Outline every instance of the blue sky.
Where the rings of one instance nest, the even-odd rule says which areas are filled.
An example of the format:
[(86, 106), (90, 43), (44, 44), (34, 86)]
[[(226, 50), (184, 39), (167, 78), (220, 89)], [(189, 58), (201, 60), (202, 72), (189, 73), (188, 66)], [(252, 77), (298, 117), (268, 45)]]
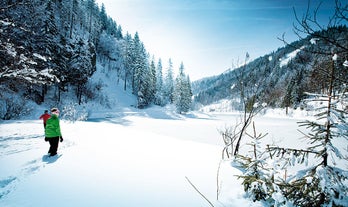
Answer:
[[(300, 17), (307, 8), (308, 0), (295, 0), (291, 1), (285, 0), (95, 0), (100, 5), (104, 3), (108, 15), (121, 25), (124, 33), (128, 32), (133, 35), (138, 32), (141, 40), (150, 54), (155, 56), (156, 60), (161, 59), (165, 71), (169, 57), (174, 64), (174, 70), (177, 71), (181, 62), (184, 63), (186, 73), (190, 75), (191, 80), (196, 80), (205, 77), (220, 74), (234, 65), (241, 64), (244, 60), (246, 52), (254, 59), (276, 50), (285, 45), (277, 38), (285, 34), (285, 38), (291, 42), (298, 39), (293, 32), (293, 23), (295, 22), (294, 9)], [(325, 25), (334, 8), (334, 0), (324, 0), (318, 11), (319, 22)], [(310, 9), (319, 6), (320, 0), (310, 0)]]

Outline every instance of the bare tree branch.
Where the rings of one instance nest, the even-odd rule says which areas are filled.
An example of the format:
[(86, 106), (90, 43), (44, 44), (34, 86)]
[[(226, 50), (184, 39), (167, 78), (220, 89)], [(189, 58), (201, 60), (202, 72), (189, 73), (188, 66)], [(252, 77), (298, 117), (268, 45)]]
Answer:
[(210, 204), (210, 206), (214, 207), (215, 206), (211, 203), (213, 202), (208, 201), (210, 200), (206, 198), (197, 188), (189, 179), (186, 175), (185, 177), (186, 179), (193, 188), (201, 195), (204, 199), (205, 200)]
[[(308, 36), (319, 39), (326, 42), (331, 45), (337, 47), (335, 54), (347, 53), (348, 47), (345, 43), (346, 39), (340, 39), (334, 36), (334, 34), (324, 31), (327, 29), (333, 29), (337, 28), (338, 32), (340, 24), (344, 25), (343, 21), (348, 21), (348, 5), (342, 6), (339, 0), (336, 0), (335, 7), (335, 11), (334, 15), (329, 18), (327, 25), (321, 25), (317, 17), (319, 10), (321, 6), (321, 2), (310, 14), (310, 1), (308, 1), (307, 9), (303, 16), (300, 19), (294, 7), (293, 10), (296, 22), (293, 25), (293, 32), (300, 40), (304, 40)], [(333, 51), (328, 51), (322, 48), (319, 48), (315, 51), (309, 51), (313, 53), (327, 55), (331, 55)], [(284, 34), (278, 39), (283, 42), (287, 45), (292, 46), (285, 40), (285, 36)], [(304, 48), (302, 49), (306, 51), (308, 49)]]

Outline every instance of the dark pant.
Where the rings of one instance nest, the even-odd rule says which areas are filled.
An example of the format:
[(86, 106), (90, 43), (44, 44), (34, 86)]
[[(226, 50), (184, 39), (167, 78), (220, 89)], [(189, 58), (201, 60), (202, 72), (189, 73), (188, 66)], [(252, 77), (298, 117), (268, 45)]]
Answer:
[(51, 156), (53, 156), (57, 154), (57, 152), (59, 141), (59, 137), (50, 137), (52, 138), (48, 138), (48, 139), (50, 146), (48, 153), (50, 153)]

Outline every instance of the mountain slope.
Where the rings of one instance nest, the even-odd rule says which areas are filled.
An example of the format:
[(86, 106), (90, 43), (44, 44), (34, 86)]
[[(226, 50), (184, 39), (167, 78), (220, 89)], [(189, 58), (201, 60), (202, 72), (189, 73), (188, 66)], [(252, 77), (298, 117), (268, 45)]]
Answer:
[[(309, 35), (308, 37), (292, 43), (271, 53), (258, 58), (236, 69), (226, 71), (225, 73), (193, 82), (192, 87), (195, 102), (197, 106), (211, 104), (223, 99), (235, 100), (235, 109), (239, 109), (239, 104), (242, 90), (246, 99), (257, 97), (258, 101), (267, 103), (270, 107), (299, 107), (306, 96), (305, 92), (320, 93), (326, 86), (321, 85), (322, 74), (329, 69), (332, 56), (323, 53), (329, 51), (338, 51), (337, 46), (334, 46), (325, 40), (320, 40)], [(342, 40), (342, 45), (348, 46), (347, 27), (337, 27), (322, 31), (317, 34), (328, 33), (332, 38)], [(342, 51), (339, 56), (340, 58), (337, 62), (337, 77), (348, 79), (348, 75), (347, 70), (343, 67), (343, 63), (346, 59), (348, 53), (347, 49)]]

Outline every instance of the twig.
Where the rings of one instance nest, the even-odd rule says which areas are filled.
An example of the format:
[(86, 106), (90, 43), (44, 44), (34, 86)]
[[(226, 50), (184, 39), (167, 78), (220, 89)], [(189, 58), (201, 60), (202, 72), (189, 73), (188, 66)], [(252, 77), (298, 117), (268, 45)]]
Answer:
[(292, 148), (286, 148), (271, 146), (267, 145), (267, 149), (270, 151), (274, 151), (276, 150), (280, 151), (281, 150), (285, 152), (286, 151), (295, 151), (303, 153), (306, 153), (317, 154), (318, 156), (319, 152), (317, 152), (309, 150), (298, 149)]
[(221, 164), (223, 160), (220, 160), (217, 171), (217, 179), (216, 177), (217, 185), (217, 198), (215, 199), (219, 200), (220, 188), (221, 187), (219, 182), (219, 178), (220, 172)]
[(193, 188), (210, 204), (210, 206), (215, 207), (205, 196), (201, 193), (189, 179), (186, 175), (185, 177), (186, 179)]

